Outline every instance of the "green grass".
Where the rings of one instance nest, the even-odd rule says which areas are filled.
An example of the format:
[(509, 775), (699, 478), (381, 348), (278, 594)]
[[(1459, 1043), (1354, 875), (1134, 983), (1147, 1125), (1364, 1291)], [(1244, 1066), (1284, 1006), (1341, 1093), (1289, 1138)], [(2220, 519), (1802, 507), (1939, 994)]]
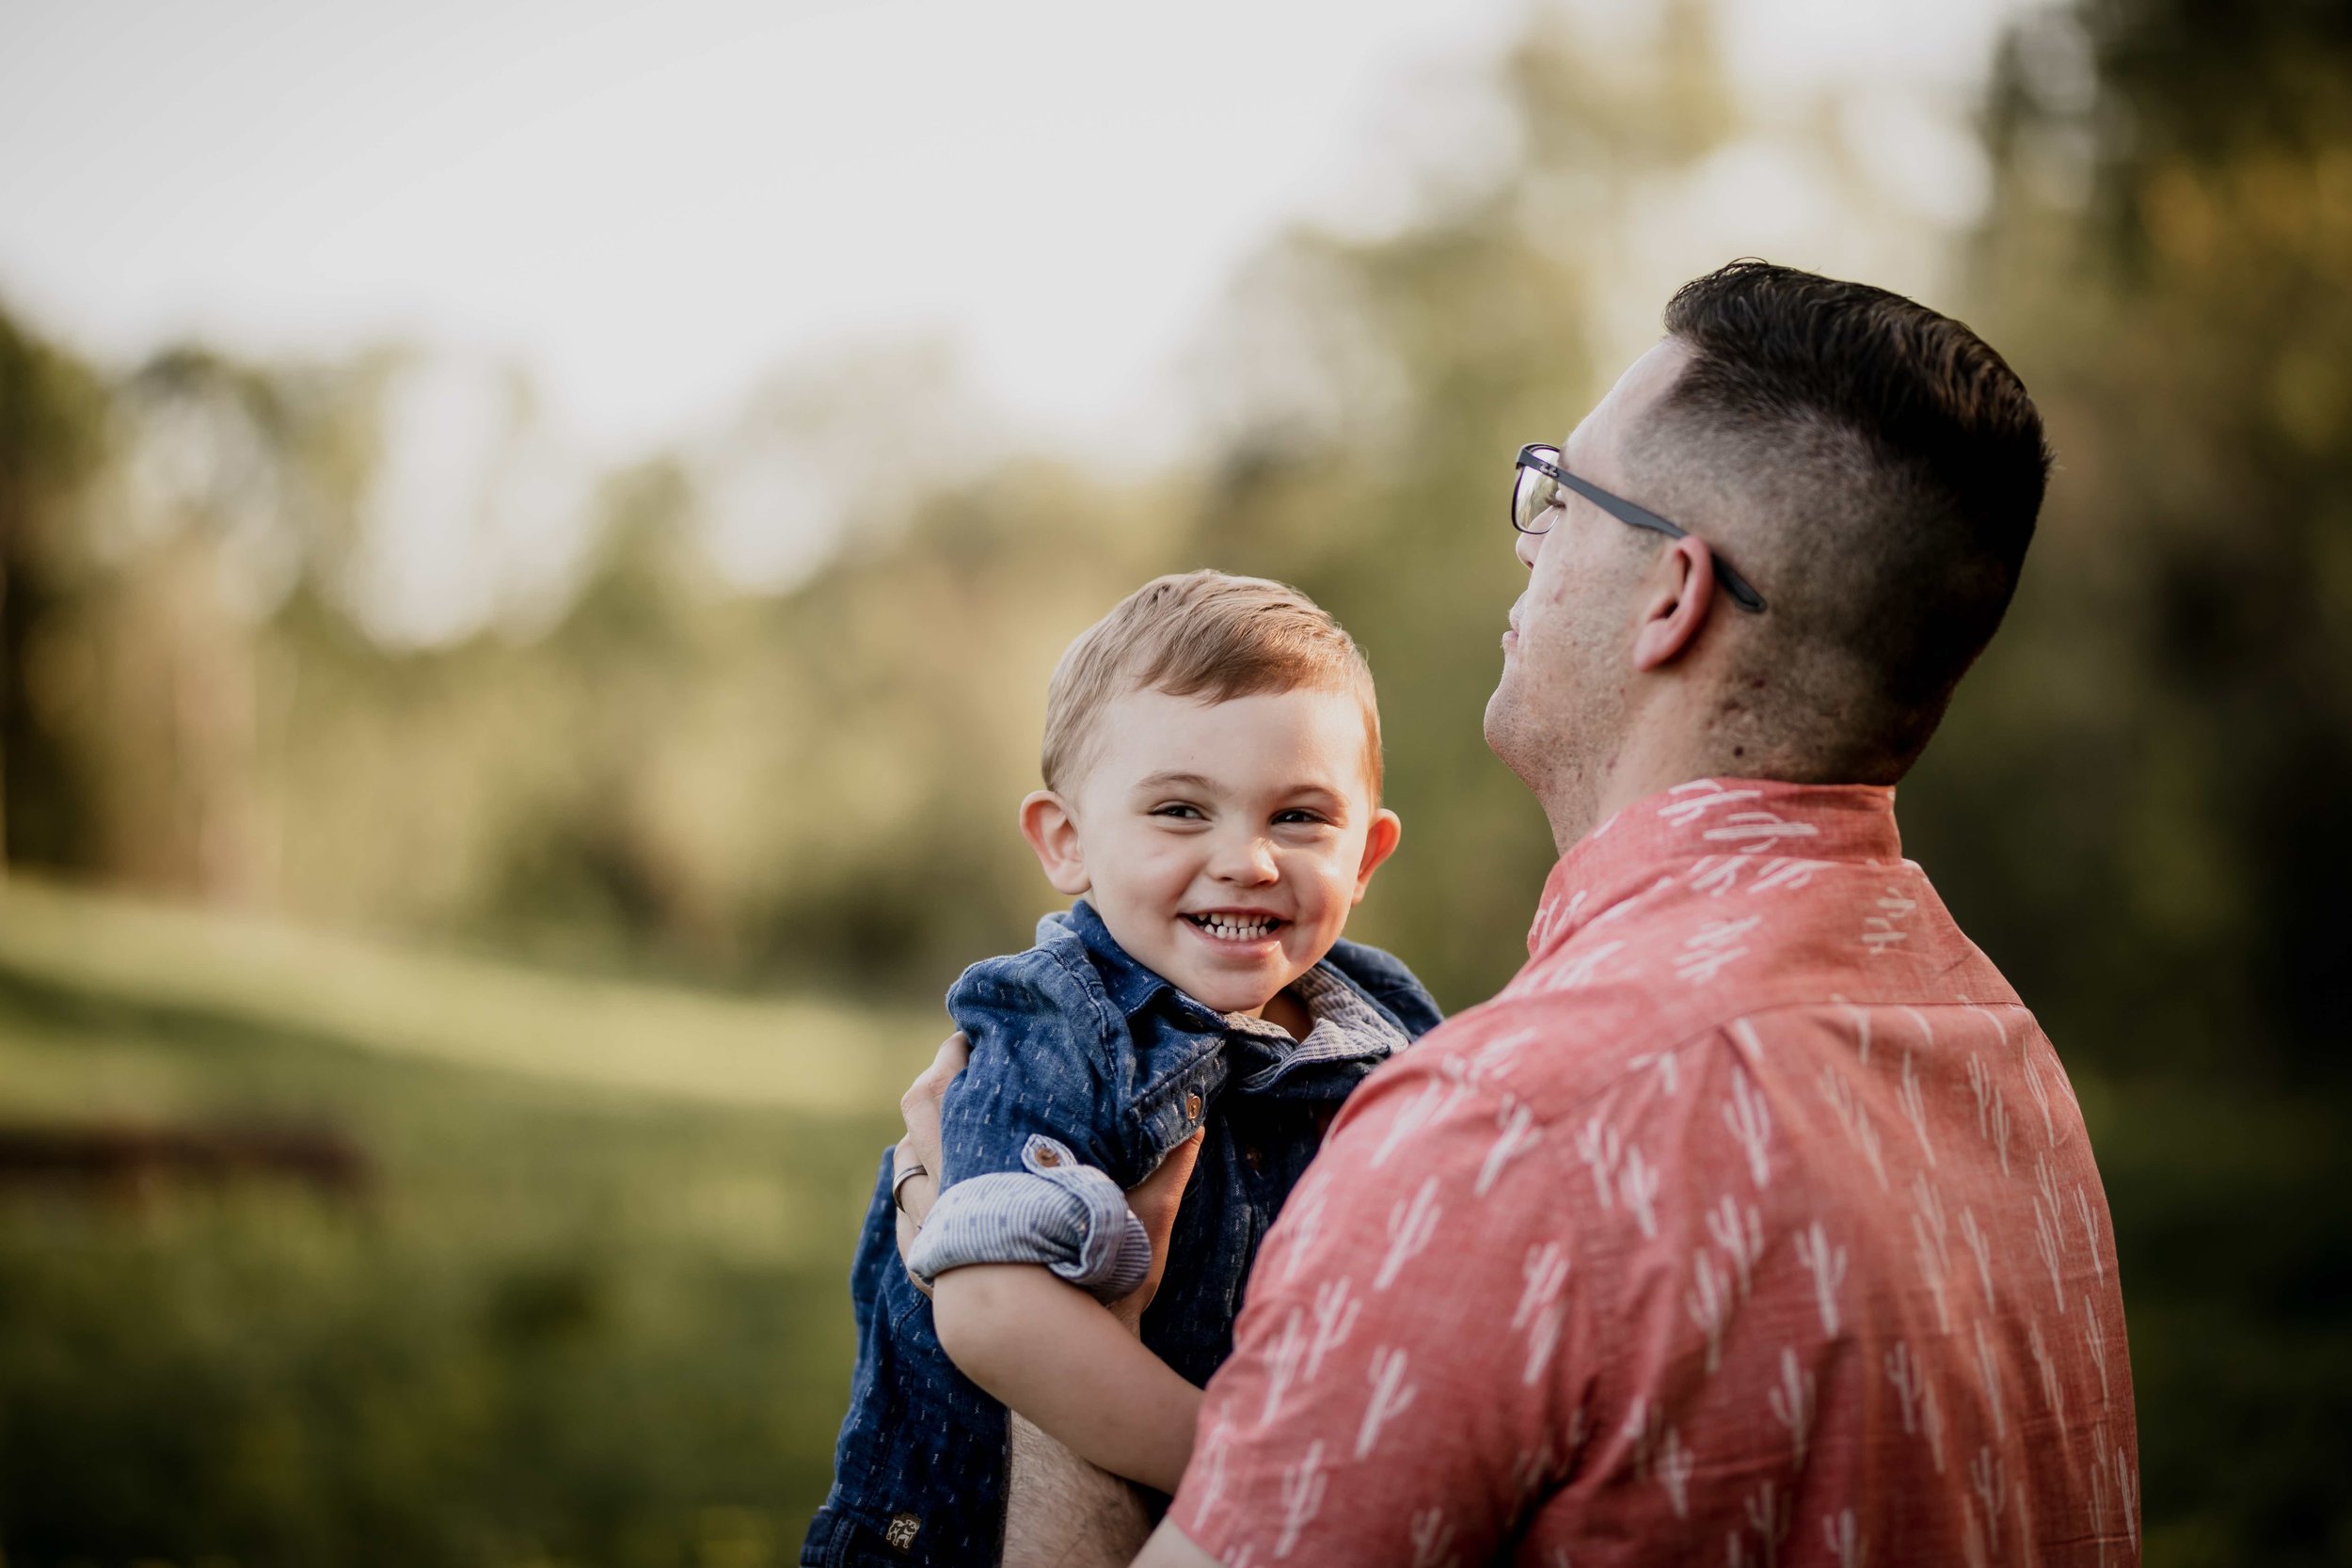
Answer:
[[(373, 1196), (353, 1205), (267, 1183), (97, 1195), (0, 1189), (0, 1561), (7, 1568), (136, 1564), (752, 1567), (789, 1561), (824, 1485), (850, 1364), (847, 1259), (898, 1091), (939, 1037), (937, 1011), (755, 1001), (588, 981), (16, 884), (0, 885), (0, 1123), (296, 1120), (340, 1130), (376, 1168)], [(2352, 1152), (2341, 1095), (2075, 1074), (2115, 1214), (2139, 1413), (2150, 1564), (2352, 1562), (2344, 1445), (2352, 1416)]]
[(0, 1189), (0, 1559), (13, 1568), (54, 1563), (787, 1563), (824, 1486), (850, 1361), (845, 1268), (880, 1148), (893, 1135), (896, 1094), (939, 1037), (938, 1013), (755, 1002), (557, 977), (12, 883), (0, 888), (0, 1123), (297, 1121), (336, 1130), (364, 1149), (376, 1180), (357, 1204), (263, 1180), (123, 1192)]

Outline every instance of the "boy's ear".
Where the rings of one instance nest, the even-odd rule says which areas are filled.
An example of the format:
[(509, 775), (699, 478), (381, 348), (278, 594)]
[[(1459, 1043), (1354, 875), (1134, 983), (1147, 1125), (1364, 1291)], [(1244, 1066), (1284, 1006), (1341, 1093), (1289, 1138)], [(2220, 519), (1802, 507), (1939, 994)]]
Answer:
[(1401, 817), (1392, 810), (1381, 808), (1375, 814), (1367, 835), (1354, 895), (1354, 901), (1359, 902), (1365, 895), (1374, 873), (1396, 849), (1401, 838)]
[(1090, 888), (1076, 823), (1067, 802), (1054, 791), (1042, 790), (1030, 793), (1022, 800), (1018, 815), (1022, 832), (1031, 846), (1051, 886), (1067, 897), (1082, 895)]

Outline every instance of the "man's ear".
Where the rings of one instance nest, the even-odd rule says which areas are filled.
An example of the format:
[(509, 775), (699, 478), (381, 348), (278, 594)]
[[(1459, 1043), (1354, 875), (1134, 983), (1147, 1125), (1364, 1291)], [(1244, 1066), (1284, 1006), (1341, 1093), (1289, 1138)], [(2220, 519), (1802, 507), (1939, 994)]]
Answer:
[(1031, 846), (1051, 886), (1068, 897), (1085, 894), (1090, 886), (1075, 818), (1063, 798), (1054, 791), (1041, 790), (1025, 797), (1018, 811), (1021, 832)]
[(1381, 807), (1375, 814), (1367, 835), (1352, 902), (1359, 902), (1365, 895), (1374, 873), (1395, 850), (1401, 839), (1401, 818), (1394, 811)]
[(1716, 589), (1711, 551), (1702, 541), (1686, 537), (1673, 540), (1645, 581), (1632, 654), (1634, 669), (1645, 672), (1668, 665), (1690, 650), (1711, 612)]

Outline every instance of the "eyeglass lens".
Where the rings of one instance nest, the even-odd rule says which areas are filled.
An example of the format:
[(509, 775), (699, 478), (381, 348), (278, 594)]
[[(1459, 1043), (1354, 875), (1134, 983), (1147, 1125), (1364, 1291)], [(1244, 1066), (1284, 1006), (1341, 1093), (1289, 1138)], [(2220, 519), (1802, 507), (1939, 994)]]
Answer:
[[(1513, 498), (1512, 519), (1517, 531), (1527, 533), (1539, 533), (1548, 531), (1549, 524), (1543, 520), (1547, 512), (1561, 502), (1561, 487), (1550, 476), (1532, 467), (1520, 467), (1517, 472)], [(1532, 454), (1556, 463), (1557, 456), (1550, 449), (1535, 449)]]

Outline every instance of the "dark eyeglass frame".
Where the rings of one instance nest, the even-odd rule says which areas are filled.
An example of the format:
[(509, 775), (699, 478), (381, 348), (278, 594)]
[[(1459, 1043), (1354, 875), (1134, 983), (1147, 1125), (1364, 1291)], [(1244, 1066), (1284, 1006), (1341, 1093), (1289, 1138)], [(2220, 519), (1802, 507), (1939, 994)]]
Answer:
[[(1531, 528), (1522, 523), (1520, 472), (1531, 469), (1575, 493), (1624, 523), (1678, 540), (1695, 535), (1651, 512), (1567, 471), (1557, 461), (1561, 455), (1559, 448), (1542, 443), (1522, 446), (1515, 467), (1510, 516), (1515, 531), (1536, 536), (1549, 531), (1549, 528)], [(1734, 603), (1748, 612), (1760, 613), (1766, 609), (1765, 599), (1709, 545), (1716, 578)], [(1532, 515), (1541, 515), (1551, 504), (1534, 508)]]

